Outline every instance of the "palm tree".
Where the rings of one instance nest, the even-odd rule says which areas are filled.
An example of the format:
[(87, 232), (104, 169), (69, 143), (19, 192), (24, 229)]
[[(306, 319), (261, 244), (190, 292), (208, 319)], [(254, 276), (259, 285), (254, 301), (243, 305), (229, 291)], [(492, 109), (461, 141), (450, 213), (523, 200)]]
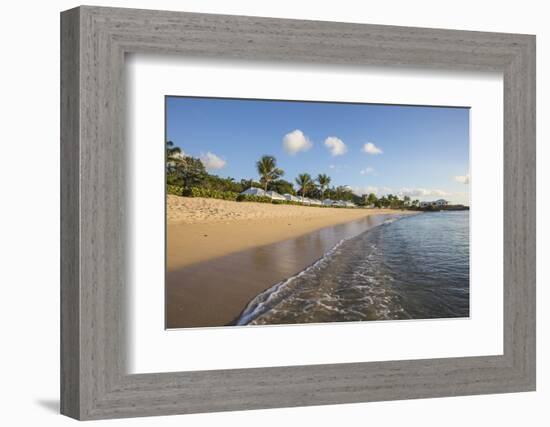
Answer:
[(173, 145), (175, 144), (171, 141), (166, 141), (167, 162), (178, 162), (181, 158), (181, 156), (182, 152), (180, 147)]
[(398, 196), (392, 194), (388, 194), (387, 196), (388, 204), (390, 208), (394, 208), (399, 204), (399, 200)]
[(180, 147), (174, 145), (173, 141), (166, 141), (166, 165), (168, 173), (173, 173), (178, 166), (182, 161), (182, 151)]
[(367, 197), (367, 201), (366, 199), (368, 205), (374, 205), (376, 204), (378, 200), (376, 195), (374, 193), (370, 193)]
[(267, 191), (268, 185), (270, 182), (275, 180), (279, 178), (284, 175), (284, 171), (276, 167), (276, 160), (274, 156), (264, 155), (256, 164), (257, 170), (260, 177), (260, 181), (264, 183), (264, 190)]
[(349, 191), (348, 190), (346, 187), (347, 186), (339, 186), (335, 188), (335, 198), (338, 200), (342, 200), (344, 196), (345, 193)]
[(329, 185), (331, 181), (331, 179), (328, 175), (324, 174), (319, 174), (316, 180), (319, 184), (319, 185), (321, 192), (321, 199), (323, 199), (325, 190)]
[(305, 195), (308, 189), (312, 184), (313, 182), (311, 176), (307, 173), (302, 173), (304, 174), (299, 174), (297, 178), (295, 180), (296, 184), (300, 187), (300, 192), (302, 193), (302, 197), (305, 197)]

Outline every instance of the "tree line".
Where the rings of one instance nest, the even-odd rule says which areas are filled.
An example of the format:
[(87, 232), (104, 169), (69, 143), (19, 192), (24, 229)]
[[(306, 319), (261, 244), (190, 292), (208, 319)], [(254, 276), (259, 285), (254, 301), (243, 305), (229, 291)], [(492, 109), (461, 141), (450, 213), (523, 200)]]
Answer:
[(180, 148), (174, 145), (172, 141), (166, 141), (166, 176), (167, 184), (188, 189), (198, 187), (212, 191), (240, 193), (252, 187), (261, 188), (267, 191), (274, 191), (282, 195), (288, 194), (322, 200), (327, 198), (333, 200), (350, 201), (360, 206), (371, 206), (379, 208), (406, 209), (418, 209), (420, 203), (418, 199), (412, 200), (407, 194), (401, 198), (397, 195), (391, 194), (379, 197), (374, 193), (365, 194), (361, 196), (354, 194), (349, 186), (330, 186), (331, 177), (325, 174), (319, 174), (314, 178), (310, 173), (301, 173), (291, 182), (282, 178), (285, 174), (284, 170), (278, 167), (276, 157), (269, 155), (264, 155), (255, 163), (259, 179), (242, 179), (238, 181), (231, 177), (225, 178), (208, 173), (201, 160), (190, 156), (183, 156)]
[(276, 157), (269, 155), (264, 155), (255, 163), (258, 174), (257, 179), (242, 179), (238, 181), (231, 177), (225, 178), (208, 173), (201, 160), (190, 156), (183, 156), (180, 148), (174, 145), (172, 141), (166, 141), (166, 181), (168, 185), (177, 186), (187, 189), (199, 187), (214, 191), (241, 193), (251, 187), (261, 188), (267, 191), (274, 191), (280, 194), (289, 194), (323, 200), (321, 199), (329, 198), (334, 200), (351, 201), (357, 204), (364, 204), (364, 198), (354, 194), (348, 186), (330, 186), (331, 178), (325, 174), (319, 174), (314, 178), (310, 173), (301, 173), (291, 182), (282, 178), (285, 174), (284, 170), (278, 167)]
[(420, 203), (418, 199), (411, 200), (410, 196), (405, 195), (402, 199), (399, 196), (391, 194), (386, 195), (379, 198), (374, 193), (370, 193), (363, 196), (364, 202), (365, 205), (370, 206), (381, 208), (404, 209), (409, 208), (418, 208)]

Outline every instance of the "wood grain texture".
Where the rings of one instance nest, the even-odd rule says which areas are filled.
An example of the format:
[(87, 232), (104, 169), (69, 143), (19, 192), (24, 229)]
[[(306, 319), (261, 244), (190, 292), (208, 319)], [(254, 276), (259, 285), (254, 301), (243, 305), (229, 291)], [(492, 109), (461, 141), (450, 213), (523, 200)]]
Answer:
[[(82, 7), (62, 13), (62, 84), (61, 105), (62, 127), (62, 243), (62, 368), (61, 387), (62, 413), (78, 419), (94, 419), (297, 406), (535, 390), (535, 36), (232, 16), (91, 7)], [(128, 53), (174, 54), (195, 57), (292, 62), (297, 65), (308, 63), (352, 67), (372, 65), (499, 71), (504, 74), (504, 197), (504, 355), (497, 356), (191, 372), (127, 375), (125, 367), (126, 333), (125, 315), (126, 287), (130, 273), (127, 265), (126, 168), (124, 55)]]
[(80, 90), (78, 77), (80, 68), (79, 57), (79, 10), (72, 10), (65, 13), (61, 22), (61, 77), (62, 99), (60, 115), (62, 124), (60, 132), (61, 139), (60, 162), (62, 166), (61, 185), (61, 204), (60, 208), (61, 244), (61, 334), (60, 344), (61, 364), (60, 376), (61, 394), (61, 412), (73, 417), (78, 417), (80, 413), (80, 359), (79, 302), (80, 298), (79, 279), (79, 174), (79, 102)]

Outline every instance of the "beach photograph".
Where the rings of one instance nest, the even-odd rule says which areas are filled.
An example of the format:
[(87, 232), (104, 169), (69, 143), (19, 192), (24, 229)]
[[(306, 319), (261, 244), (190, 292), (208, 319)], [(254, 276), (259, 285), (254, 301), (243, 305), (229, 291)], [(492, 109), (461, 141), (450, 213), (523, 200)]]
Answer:
[(165, 325), (166, 329), (312, 324), (316, 323), (464, 318), (470, 317), (470, 241), (469, 108), (309, 101), (165, 96), (165, 155), (166, 220)]

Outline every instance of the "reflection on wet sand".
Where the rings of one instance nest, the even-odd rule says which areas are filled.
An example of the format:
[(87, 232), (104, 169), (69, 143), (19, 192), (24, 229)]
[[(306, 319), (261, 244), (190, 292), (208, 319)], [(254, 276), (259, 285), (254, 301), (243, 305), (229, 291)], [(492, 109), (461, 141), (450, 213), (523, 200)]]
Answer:
[(358, 220), (325, 228), (294, 238), (271, 244), (250, 249), (198, 263), (167, 272), (166, 277), (166, 328), (209, 327), (228, 325), (235, 321), (248, 302), (263, 291), (280, 281), (296, 274), (312, 264), (341, 240), (355, 236), (383, 222), (394, 214), (368, 216)]

